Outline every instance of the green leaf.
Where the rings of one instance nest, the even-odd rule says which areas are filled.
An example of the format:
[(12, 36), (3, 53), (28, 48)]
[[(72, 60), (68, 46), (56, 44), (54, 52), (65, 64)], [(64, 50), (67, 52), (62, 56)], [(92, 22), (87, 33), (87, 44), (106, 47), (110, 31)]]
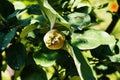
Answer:
[(108, 3), (105, 3), (100, 5), (99, 4), (98, 9), (100, 9), (104, 8), (108, 6)]
[(116, 54), (120, 54), (120, 39), (116, 41), (116, 46), (115, 44), (114, 50)]
[(27, 8), (23, 9), (18, 9), (13, 12), (15, 13), (10, 14), (7, 18), (7, 20), (9, 20), (13, 18), (19, 14), (27, 9)]
[(77, 12), (80, 12), (88, 14), (92, 11), (92, 7), (87, 5), (83, 5), (78, 8), (74, 10)]
[(112, 56), (109, 56), (109, 58), (111, 61), (112, 62), (116, 62), (120, 63), (120, 54), (116, 54)]
[(21, 43), (17, 43), (12, 45), (6, 50), (6, 59), (7, 63), (12, 69), (17, 70), (18, 70), (24, 65), (26, 56), (26, 50), (23, 44)]
[(24, 27), (30, 24), (32, 17), (32, 16), (26, 19), (22, 20), (19, 21), (19, 25), (17, 26), (21, 27)]
[(90, 16), (88, 14), (75, 12), (70, 14), (69, 13), (68, 18), (70, 20), (68, 20), (71, 25), (74, 29), (82, 30), (84, 28), (88, 27), (89, 23), (90, 25), (91, 20)]
[(0, 1), (0, 13), (5, 19), (11, 14), (15, 11), (14, 6), (11, 2), (4, 0), (6, 1)]
[(44, 13), (42, 14), (45, 14), (50, 22), (50, 28), (52, 29), (56, 21), (57, 16), (55, 11), (54, 10), (49, 4), (46, 0), (40, 0), (40, 4), (42, 5), (40, 5), (42, 10)]
[[(5, 60), (3, 60), (2, 63), (1, 71), (4, 71), (2, 72), (6, 71), (8, 65), (5, 63), (7, 62), (3, 63)], [(2, 55), (2, 57), (3, 57), (3, 56)]]
[(75, 7), (77, 7), (79, 4), (80, 2), (81, 4), (81, 0), (74, 0), (76, 1), (70, 0), (69, 5), (70, 7), (71, 5), (71, 11), (73, 11)]
[(29, 7), (27, 11), (28, 14), (33, 14), (40, 15), (41, 13), (40, 6), (38, 4), (34, 4), (30, 6)]
[(30, 32), (36, 29), (38, 27), (34, 24), (33, 24), (26, 26), (22, 31), (20, 35), (21, 38), (23, 38), (27, 36), (29, 32)]
[(67, 29), (71, 31), (71, 29), (69, 23), (56, 12), (51, 6), (48, 2), (47, 0), (39, 0), (41, 11), (42, 9), (43, 14), (47, 17), (50, 22), (50, 28), (52, 29), (53, 28), (55, 23), (57, 23), (62, 25), (67, 28)]
[(64, 50), (60, 50), (56, 52), (58, 52), (57, 61), (56, 59), (56, 64), (61, 66), (61, 67), (66, 69), (66, 73), (65, 71), (66, 75), (67, 75), (71, 76), (78, 75), (78, 73), (76, 69), (76, 66), (75, 66), (73, 58), (71, 57), (67, 51)]
[(95, 30), (87, 30), (82, 33), (73, 33), (72, 36), (72, 41), (71, 41), (73, 45), (77, 46), (78, 48), (82, 50), (89, 49), (93, 49), (101, 45), (106, 45), (104, 44), (112, 46), (114, 45), (116, 41), (114, 37), (109, 35), (109, 34), (103, 31)]
[(120, 6), (120, 0), (117, 0), (118, 5)]
[(86, 2), (82, 1), (84, 2), (80, 2), (77, 6), (77, 9), (76, 8), (75, 11), (77, 10), (78, 13), (79, 12), (85, 13), (89, 14), (92, 10), (92, 6), (85, 1)]
[(32, 64), (31, 65), (25, 66), (25, 67), (22, 71), (20, 76), (21, 78), (21, 80), (47, 80), (47, 77), (45, 71), (41, 68), (36, 65)]
[(4, 50), (13, 38), (15, 36), (16, 32), (16, 28), (14, 28), (10, 30), (7, 34), (1, 33), (0, 39), (1, 38), (2, 38), (0, 42), (1, 43), (0, 46), (1, 49)]
[(47, 50), (45, 51), (41, 51), (34, 54), (34, 59), (37, 65), (46, 66), (50, 66), (54, 64), (56, 60), (58, 53), (55, 51)]
[(120, 38), (117, 43), (117, 45), (119, 48), (120, 50)]
[(96, 80), (95, 74), (93, 70), (90, 66), (87, 60), (83, 55), (79, 49), (77, 47), (71, 46), (67, 43), (66, 42), (66, 47), (63, 49), (67, 50), (73, 59), (76, 67), (81, 80)]
[(46, 23), (47, 22), (44, 17), (43, 15), (39, 15), (35, 20), (39, 21), (39, 24), (42, 25)]
[(100, 59), (107, 59), (109, 57), (107, 56), (112, 56), (113, 54), (109, 46), (110, 45), (101, 45), (96, 48), (91, 50), (91, 53), (93, 57)]
[(2, 48), (4, 38), (5, 34), (6, 33), (0, 32), (0, 50), (4, 50), (6, 48)]

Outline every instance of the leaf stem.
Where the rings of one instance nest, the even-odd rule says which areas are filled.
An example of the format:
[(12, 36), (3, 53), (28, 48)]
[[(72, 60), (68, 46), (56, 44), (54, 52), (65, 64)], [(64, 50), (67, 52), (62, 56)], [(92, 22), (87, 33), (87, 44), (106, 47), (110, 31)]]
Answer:
[(106, 32), (111, 33), (115, 27), (115, 26), (117, 23), (120, 17), (119, 13), (120, 15), (120, 6), (118, 10), (115, 14), (112, 14), (112, 22), (111, 23), (106, 30)]

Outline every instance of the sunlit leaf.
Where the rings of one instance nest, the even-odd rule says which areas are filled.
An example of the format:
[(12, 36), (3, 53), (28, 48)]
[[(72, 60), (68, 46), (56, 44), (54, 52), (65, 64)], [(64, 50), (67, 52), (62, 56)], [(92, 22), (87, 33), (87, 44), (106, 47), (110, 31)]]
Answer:
[(72, 36), (72, 44), (76, 46), (80, 49), (84, 50), (85, 49), (92, 49), (97, 47), (103, 44), (104, 46), (104, 44), (109, 45), (107, 44), (111, 45), (115, 44), (116, 41), (114, 37), (109, 35), (109, 34), (103, 31), (95, 30), (86, 30), (88, 31), (84, 31), (83, 33), (74, 33)]
[(21, 38), (23, 38), (27, 36), (29, 32), (30, 32), (36, 29), (38, 27), (34, 24), (33, 24), (26, 26), (22, 31), (20, 35)]
[(67, 28), (67, 29), (71, 31), (70, 26), (67, 21), (58, 14), (50, 5), (47, 0), (39, 0), (40, 4), (40, 7), (44, 15), (49, 19), (50, 23), (51, 29), (53, 28), (55, 23), (58, 23), (62, 25)]
[(81, 80), (79, 76), (74, 76), (69, 79), (71, 80)]
[(2, 80), (10, 80), (11, 78), (9, 75), (8, 71), (4, 71), (3, 73), (1, 70), (2, 76)]
[(49, 4), (46, 0), (40, 0), (41, 5), (39, 6), (43, 9), (42, 10), (49, 20), (50, 21), (50, 25), (51, 27), (50, 28), (52, 29), (56, 21), (57, 16), (57, 12), (55, 12), (55, 11)]
[(90, 66), (86, 58), (83, 56), (81, 52), (77, 47), (71, 46), (67, 43), (66, 42), (66, 47), (63, 49), (67, 50), (73, 59), (78, 72), (79, 76), (81, 80), (96, 80), (96, 78), (95, 74), (93, 70)]
[(68, 15), (68, 20), (71, 25), (74, 29), (82, 30), (84, 28), (88, 27), (89, 23), (90, 25), (91, 20), (90, 16), (88, 14), (75, 12)]
[(77, 12), (75, 11), (85, 13), (89, 14), (92, 10), (92, 6), (85, 1), (86, 2), (80, 2), (78, 6), (77, 4), (77, 7), (74, 12)]
[(23, 44), (19, 43), (17, 43), (15, 44), (10, 46), (6, 51), (6, 59), (7, 63), (12, 69), (17, 70), (18, 70), (24, 65), (26, 56), (26, 50)]
[(71, 11), (73, 11), (73, 9), (79, 5), (80, 2), (81, 4), (81, 0), (74, 0), (76, 1), (70, 0), (69, 5), (71, 5)]
[(120, 38), (117, 43), (117, 44), (120, 49)]
[(120, 60), (120, 54), (115, 54), (117, 55), (109, 56), (109, 58), (111, 61), (112, 62), (118, 62), (119, 64)]

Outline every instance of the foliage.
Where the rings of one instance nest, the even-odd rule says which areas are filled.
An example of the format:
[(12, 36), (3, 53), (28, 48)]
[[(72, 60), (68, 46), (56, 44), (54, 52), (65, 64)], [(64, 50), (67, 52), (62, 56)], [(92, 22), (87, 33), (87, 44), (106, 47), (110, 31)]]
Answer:
[[(20, 9), (14, 9), (15, 3), (14, 5), (14, 0), (11, 0), (11, 4), (8, 0), (0, 0), (0, 48), (2, 59), (2, 68), (1, 66), (2, 72), (8, 70), (8, 65), (14, 71), (14, 75), (9, 76), (15, 80), (19, 78), (22, 80), (80, 80), (107, 80), (110, 78), (109, 74), (116, 74), (114, 79), (119, 80), (120, 78), (117, 74), (119, 75), (120, 69), (120, 36), (118, 36), (119, 32), (119, 26), (118, 26), (120, 10), (119, 6), (120, 4), (119, 0), (112, 0), (114, 1), (104, 0), (100, 1), (100, 0), (95, 1), (93, 0), (40, 0), (34, 0), (35, 4), (32, 4), (32, 0), (28, 1), (24, 8)], [(26, 0), (22, 0), (17, 3), (25, 5), (21, 2)], [(60, 46), (60, 49), (54, 47), (59, 47), (60, 43), (62, 43), (62, 46)], [(48, 41), (50, 45), (46, 46)], [(51, 44), (54, 49), (50, 48)], [(44, 36), (46, 36), (46, 40), (44, 40)], [(55, 30), (58, 32), (53, 32)]]

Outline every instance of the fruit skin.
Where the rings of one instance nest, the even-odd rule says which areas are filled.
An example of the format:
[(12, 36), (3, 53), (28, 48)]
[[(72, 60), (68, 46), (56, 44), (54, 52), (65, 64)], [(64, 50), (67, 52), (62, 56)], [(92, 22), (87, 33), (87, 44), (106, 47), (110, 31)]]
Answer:
[(115, 2), (110, 2), (109, 7), (112, 12), (117, 12), (119, 8), (119, 5)]
[(53, 50), (57, 50), (62, 48), (64, 44), (65, 40), (65, 36), (56, 29), (53, 29), (49, 31), (45, 34), (44, 38), (44, 42), (47, 48)]

